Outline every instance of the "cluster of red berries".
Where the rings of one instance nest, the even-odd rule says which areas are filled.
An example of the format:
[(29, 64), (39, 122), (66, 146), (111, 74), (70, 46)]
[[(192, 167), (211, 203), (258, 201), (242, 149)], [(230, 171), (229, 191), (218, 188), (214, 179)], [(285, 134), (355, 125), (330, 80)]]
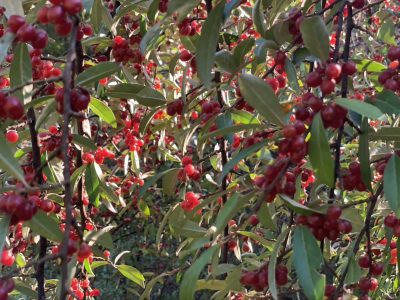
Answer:
[(390, 47), (387, 54), (388, 59), (392, 62), (387, 70), (383, 71), (379, 76), (378, 79), (379, 83), (383, 85), (386, 89), (396, 92), (400, 91), (400, 77), (397, 70), (399, 65), (398, 61), (400, 60), (400, 47)]
[(76, 278), (73, 278), (71, 282), (71, 289), (74, 295), (77, 299), (82, 300), (88, 297), (97, 297), (101, 294), (99, 289), (90, 289), (90, 280), (86, 279), (80, 281)]
[[(87, 109), (88, 106), (90, 101), (90, 93), (86, 90), (82, 88), (76, 88), (71, 91), (70, 99), (71, 103), (71, 108), (74, 112), (78, 112)], [(64, 109), (64, 90), (65, 89), (61, 88), (56, 91), (55, 95), (56, 105), (56, 110), (61, 114), (63, 113)]]
[(178, 24), (179, 32), (181, 35), (186, 36), (192, 36), (196, 34), (201, 27), (201, 25), (196, 22), (198, 21), (187, 19), (189, 18), (185, 18), (182, 22)]
[(340, 127), (344, 124), (347, 114), (347, 110), (341, 106), (331, 103), (324, 104), (321, 98), (318, 97), (312, 93), (307, 93), (303, 95), (301, 100), (301, 104), (297, 106), (295, 113), (296, 119), (304, 122), (311, 123), (313, 117), (316, 113), (321, 112), (321, 117), (325, 128), (331, 128), (336, 129)]
[(31, 219), (35, 215), (37, 211), (37, 207), (35, 202), (30, 198), (32, 197), (26, 198), (18, 194), (12, 193), (8, 194), (4, 194), (0, 196), (0, 211), (9, 215), (11, 215), (11, 223), (16, 224), (20, 221), (27, 221)]
[(123, 136), (125, 143), (128, 147), (130, 151), (135, 151), (139, 152), (144, 145), (144, 140), (139, 137), (139, 131), (140, 119), (136, 116), (135, 116), (130, 120), (126, 120), (125, 122), (125, 126), (123, 132)]
[(56, 150), (54, 149), (59, 148), (61, 141), (61, 133), (59, 129), (55, 126), (51, 126), (48, 128), (48, 132), (45, 132), (39, 133), (39, 139), (41, 147), (41, 152), (43, 153), (46, 151), (50, 152)]
[(143, 59), (143, 57), (139, 49), (137, 48), (131, 48), (130, 43), (130, 41), (120, 36), (116, 36), (113, 40), (112, 45), (112, 50), (113, 56), (117, 62), (121, 62), (125, 64), (129, 62), (136, 63), (141, 63)]
[(293, 197), (296, 191), (296, 184), (295, 186), (296, 176), (291, 172), (286, 172), (282, 179), (279, 179), (272, 188), (270, 186), (279, 176), (283, 169), (285, 164), (283, 160), (278, 159), (272, 164), (267, 167), (265, 171), (263, 176), (256, 177), (254, 181), (255, 185), (263, 189), (269, 189), (269, 192), (266, 196), (265, 202), (272, 202), (279, 193), (287, 195), (290, 197)]
[(48, 42), (48, 36), (45, 30), (36, 28), (32, 25), (26, 22), (24, 17), (17, 15), (12, 15), (8, 18), (8, 22), (7, 22), (9, 30), (16, 35), (16, 39), (21, 42), (30, 43), (34, 49), (42, 49), (46, 47)]
[(341, 80), (342, 74), (350, 76), (357, 72), (356, 64), (352, 61), (347, 61), (341, 65), (337, 63), (330, 63), (324, 67), (319, 67), (314, 71), (307, 74), (305, 81), (308, 87), (314, 88), (319, 86), (321, 91), (325, 96), (331, 94), (335, 89), (337, 82)]
[(369, 269), (371, 275), (378, 276), (379, 276), (383, 273), (384, 269), (384, 265), (382, 263), (371, 261), (371, 258), (368, 256), (370, 255), (363, 255), (359, 257), (358, 263), (361, 268)]
[(0, 92), (0, 118), (8, 118), (13, 120), (17, 120), (21, 119), (24, 115), (24, 109), (23, 105), (19, 99), (17, 97), (13, 96), (7, 96), (3, 93)]
[(163, 13), (167, 12), (168, 8), (168, 0), (160, 0), (158, 8), (161, 13)]
[(167, 107), (166, 111), (169, 116), (174, 116), (175, 114), (180, 115), (182, 115), (184, 104), (182, 100), (183, 99), (178, 99), (168, 104)]
[(185, 195), (185, 197), (184, 201), (181, 202), (181, 206), (184, 211), (189, 212), (193, 210), (196, 206), (200, 204), (199, 198), (195, 193), (191, 192), (187, 192)]
[[(241, 284), (247, 286), (251, 286), (255, 291), (260, 292), (264, 290), (264, 289), (268, 287), (268, 264), (255, 271), (246, 271), (242, 272), (242, 275), (240, 279)], [(276, 283), (278, 286), (282, 286), (288, 283), (288, 268), (284, 265), (278, 264), (275, 271)]]
[(359, 191), (365, 191), (366, 187), (362, 180), (361, 171), (361, 167), (359, 163), (357, 162), (352, 162), (347, 169), (343, 171), (344, 175), (343, 176), (343, 188), (348, 191), (352, 191), (352, 190), (356, 189)]
[[(32, 77), (34, 80), (38, 80), (43, 79), (54, 77), (61, 76), (62, 72), (61, 68), (56, 68), (52, 62), (48, 60), (42, 60), (41, 57), (41, 51), (38, 50), (30, 51), (32, 70)], [(50, 91), (50, 87), (55, 87), (53, 83), (46, 88), (45, 92), (49, 93)]]
[(52, 6), (44, 6), (40, 8), (37, 14), (37, 19), (39, 23), (46, 24), (54, 24), (56, 33), (61, 36), (65, 36), (69, 35), (73, 27), (73, 23), (69, 15), (75, 15), (79, 13), (83, 8), (82, 0), (50, 0)]
[(321, 241), (326, 238), (332, 241), (336, 240), (341, 232), (342, 233), (346, 234), (351, 232), (352, 226), (350, 222), (346, 220), (340, 219), (342, 212), (341, 207), (332, 205), (327, 210), (326, 214), (315, 213), (309, 216), (305, 216), (301, 215), (296, 218), (296, 223), (309, 227), (311, 231), (317, 240)]
[(183, 169), (180, 170), (178, 174), (178, 180), (182, 181), (182, 182), (186, 181), (187, 177), (188, 177), (193, 180), (199, 180), (201, 176), (201, 174), (200, 170), (193, 165), (193, 163), (192, 158), (188, 156), (183, 156), (182, 161)]
[(204, 101), (201, 105), (202, 112), (201, 113), (201, 119), (205, 122), (206, 122), (212, 118), (214, 116), (219, 114), (221, 110), (221, 108), (220, 104), (216, 101)]
[[(95, 152), (94, 159), (97, 164), (102, 164), (106, 158), (113, 159), (115, 159), (115, 154), (107, 149), (99, 147), (98, 148)], [(87, 162), (89, 163), (89, 159)], [(93, 161), (92, 162), (93, 164)]]
[(284, 139), (280, 141), (279, 146), (279, 154), (284, 155), (288, 155), (293, 163), (298, 163), (304, 158), (307, 153), (307, 145), (304, 134), (306, 132), (306, 128), (303, 122), (297, 119), (293, 124), (288, 125), (283, 128), (282, 133)]

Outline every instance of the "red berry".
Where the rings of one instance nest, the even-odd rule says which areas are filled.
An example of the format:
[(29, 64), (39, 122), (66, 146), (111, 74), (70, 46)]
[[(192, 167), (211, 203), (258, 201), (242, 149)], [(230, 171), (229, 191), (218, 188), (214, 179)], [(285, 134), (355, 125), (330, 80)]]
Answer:
[(189, 164), (192, 164), (193, 163), (192, 158), (188, 156), (184, 156), (182, 159), (182, 165), (185, 166)]
[(7, 250), (3, 250), (1, 258), (1, 264), (4, 265), (8, 267), (12, 266), (15, 260), (15, 256), (13, 254), (11, 249)]
[(192, 164), (188, 164), (184, 167), (185, 173), (189, 176), (190, 176), (194, 174), (196, 170), (194, 166)]
[(9, 130), (6, 134), (6, 138), (8, 142), (12, 143), (16, 143), (19, 139), (19, 135), (17, 131), (13, 130)]
[(10, 96), (6, 98), (6, 102), (3, 108), (8, 118), (10, 118), (14, 120), (19, 120), (24, 114), (24, 109), (23, 105), (19, 99), (14, 96)]
[(316, 87), (320, 85), (321, 85), (322, 81), (322, 77), (318, 72), (314, 71), (312, 72), (311, 72), (306, 76), (305, 83), (310, 87)]
[(192, 60), (192, 54), (187, 50), (186, 49), (182, 50), (179, 54), (179, 59), (185, 62), (190, 60), (191, 58)]
[(92, 254), (92, 250), (90, 246), (87, 243), (83, 242), (80, 247), (78, 253), (78, 257), (83, 258), (87, 258)]
[(357, 9), (359, 9), (363, 8), (365, 4), (365, 0), (355, 0), (352, 4), (353, 7)]
[(332, 79), (336, 79), (340, 77), (342, 71), (342, 67), (339, 64), (335, 63), (332, 63), (328, 64), (325, 70), (325, 73), (328, 78)]
[(385, 226), (392, 228), (396, 226), (398, 222), (398, 221), (395, 215), (391, 214), (387, 216), (386, 216), (384, 220), (384, 221)]
[(13, 33), (17, 33), (17, 32), (21, 26), (25, 24), (25, 18), (21, 16), (17, 15), (11, 15), (10, 17), (9, 15), (8, 21), (7, 23), (10, 29)]
[(373, 275), (378, 276), (382, 274), (384, 270), (384, 267), (382, 263), (378, 263), (374, 262), (371, 264), (371, 268), (370, 268), (372, 276)]
[(257, 215), (251, 215), (249, 219), (250, 225), (251, 223), (254, 227), (255, 226), (259, 223), (259, 219), (258, 219)]
[(82, 0), (65, 0), (63, 3), (64, 8), (66, 12), (72, 15), (78, 14), (83, 8)]
[(339, 206), (330, 206), (327, 211), (326, 216), (328, 219), (333, 220), (337, 220), (341, 216), (342, 210)]
[(342, 66), (342, 71), (345, 75), (349, 75), (350, 76), (356, 73), (357, 72), (357, 68), (355, 63), (352, 61), (346, 61)]
[(365, 255), (362, 256), (361, 255), (358, 261), (359, 266), (363, 268), (369, 268), (371, 264), (371, 260), (370, 260), (369, 256)]
[(324, 95), (328, 95), (332, 93), (335, 90), (336, 82), (334, 79), (323, 79), (323, 80), (320, 86), (321, 91)]

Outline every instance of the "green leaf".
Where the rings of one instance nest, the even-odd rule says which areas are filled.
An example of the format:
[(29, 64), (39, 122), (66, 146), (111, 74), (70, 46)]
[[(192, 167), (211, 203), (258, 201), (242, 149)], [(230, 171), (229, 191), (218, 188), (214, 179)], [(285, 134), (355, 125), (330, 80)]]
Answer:
[(362, 122), (361, 127), (362, 134), (359, 135), (359, 148), (358, 155), (360, 163), (361, 169), (362, 180), (366, 187), (372, 192), (371, 179), (372, 177), (370, 165), (369, 139), (369, 127), (368, 120), (367, 118), (363, 118)]
[(24, 295), (25, 295), (29, 297), (29, 299), (33, 299), (37, 298), (37, 294), (30, 286), (26, 284), (22, 281), (14, 279), (15, 285), (15, 290)]
[(229, 173), (232, 168), (240, 161), (245, 158), (253, 154), (259, 150), (266, 145), (268, 141), (263, 141), (259, 143), (258, 143), (246, 148), (240, 152), (235, 156), (226, 164), (224, 166), (221, 174), (220, 175), (220, 180), (221, 182), (223, 177)]
[[(10, 78), (11, 88), (23, 85), (32, 80), (32, 68), (31, 61), (27, 45), (24, 43), (18, 43), (14, 50), (14, 54), (10, 70)], [(30, 84), (21, 89), (17, 90), (14, 94), (16, 96), (24, 103), (30, 102), (32, 94), (33, 85)]]
[(307, 215), (305, 216), (311, 215), (314, 213), (321, 213), (318, 211), (303, 205), (287, 196), (288, 195), (280, 194), (279, 195), (280, 199), (291, 209), (295, 212), (302, 215)]
[(94, 0), (90, 16), (91, 24), (94, 24), (93, 25), (95, 32), (99, 32), (102, 24), (104, 24), (107, 28), (111, 30), (112, 24), (112, 18), (107, 8), (103, 5), (103, 1), (101, 0)]
[(116, 267), (121, 274), (133, 282), (144, 288), (145, 286), (145, 279), (141, 272), (135, 268), (131, 266), (127, 265), (118, 265)]
[(324, 62), (328, 59), (329, 55), (329, 34), (326, 26), (322, 17), (320, 16), (314, 16), (309, 18), (305, 18), (303, 22), (301, 22), (300, 29), (302, 34), (302, 38), (306, 47), (311, 53), (319, 58)]
[(72, 141), (76, 144), (82, 147), (86, 148), (86, 152), (88, 150), (96, 151), (97, 149), (97, 147), (93, 141), (81, 135), (75, 134), (73, 134), (72, 137)]
[(247, 237), (260, 243), (263, 247), (272, 251), (273, 247), (275, 244), (275, 242), (273, 241), (267, 240), (261, 236), (260, 236), (253, 232), (243, 231), (237, 231), (237, 233)]
[(362, 276), (362, 271), (356, 259), (347, 258), (344, 263), (349, 263), (348, 272), (346, 275), (345, 282), (345, 284), (348, 284), (358, 282), (358, 281)]
[(279, 103), (279, 99), (278, 99), (270, 86), (266, 82), (259, 78), (255, 76), (247, 74), (242, 74), (239, 79), (239, 84), (241, 92), (246, 102), (247, 102), (253, 107), (267, 120), (277, 125), (283, 126), (285, 123), (285, 114), (282, 108)]
[(0, 250), (2, 250), (4, 246), (5, 242), (9, 232), (9, 225), (11, 217), (9, 214), (1, 214), (0, 217)]
[(266, 31), (266, 25), (264, 20), (265, 20), (263, 13), (263, 0), (256, 0), (256, 1), (252, 10), (252, 19), (254, 23), (255, 29), (259, 32), (261, 36), (264, 36)]
[(155, 107), (167, 104), (165, 98), (162, 94), (155, 90), (146, 86), (138, 84), (132, 84), (124, 83), (116, 86), (110, 89), (106, 94), (107, 96), (116, 98), (133, 99), (138, 102), (142, 105), (150, 107)]
[(139, 131), (142, 136), (146, 134), (147, 130), (148, 127), (155, 114), (157, 113), (158, 109), (159, 108), (155, 108), (150, 111), (141, 119), (139, 127)]
[(216, 53), (215, 58), (217, 65), (224, 71), (232, 74), (237, 70), (238, 66), (233, 55), (228, 51), (224, 49)]
[(57, 221), (52, 217), (40, 210), (34, 215), (32, 219), (24, 223), (33, 231), (33, 232), (42, 236), (54, 242), (61, 242), (63, 237), (61, 230), (59, 229), (59, 225)]
[(386, 69), (386, 66), (380, 63), (373, 60), (365, 59), (361, 60), (354, 60), (357, 64), (357, 68), (359, 72), (363, 72), (367, 71), (368, 72), (379, 73)]
[(278, 253), (286, 236), (289, 232), (290, 228), (288, 228), (283, 231), (280, 234), (277, 239), (272, 252), (270, 258), (268, 265), (268, 283), (270, 292), (273, 299), (278, 300), (279, 300), (278, 295), (278, 290), (276, 284), (276, 267), (277, 263)]
[(142, 39), (140, 43), (140, 49), (143, 55), (144, 54), (145, 54), (150, 47), (155, 41), (155, 40), (159, 38), (162, 29), (161, 26), (162, 25), (161, 23), (157, 23), (148, 30)]
[(56, 101), (52, 101), (47, 105), (45, 107), (40, 114), (37, 119), (37, 121), (35, 125), (35, 129), (38, 130), (39, 130), (41, 126), (45, 123), (48, 117), (53, 114), (56, 108)]
[(160, 179), (164, 176), (166, 176), (170, 174), (172, 172), (176, 172), (174, 171), (178, 168), (173, 168), (175, 169), (171, 169), (158, 173), (147, 180), (146, 180), (144, 185), (143, 185), (139, 191), (138, 199), (139, 197), (139, 199), (143, 197), (147, 190), (153, 185)]
[(371, 132), (369, 135), (369, 139), (373, 141), (375, 140), (394, 141), (400, 141), (400, 128), (398, 127), (381, 127), (380, 129), (375, 132)]
[(102, 246), (109, 249), (113, 248), (113, 243), (110, 231), (116, 226), (110, 225), (97, 230), (94, 230), (89, 232), (84, 238), (85, 241), (89, 243), (89, 245), (92, 245), (96, 243), (96, 242)]
[(208, 263), (218, 249), (219, 249), (219, 245), (215, 245), (208, 249), (198, 258), (195, 261), (188, 270), (184, 273), (180, 286), (179, 300), (187, 300), (194, 299), (195, 292), (196, 288), (196, 283), (198, 279), (201, 272)]
[(258, 218), (263, 226), (268, 229), (275, 230), (277, 229), (277, 226), (275, 221), (272, 217), (272, 215), (269, 204), (265, 202), (263, 202), (260, 208), (257, 213)]
[(244, 40), (235, 47), (233, 55), (235, 60), (238, 66), (244, 62), (245, 55), (251, 50), (255, 43), (255, 42), (254, 38), (249, 38)]
[(391, 157), (386, 166), (384, 173), (384, 193), (386, 198), (389, 203), (390, 208), (393, 210), (398, 218), (400, 217), (400, 158), (396, 154)]
[(240, 197), (239, 198), (239, 194), (235, 194), (227, 200), (227, 201), (222, 208), (218, 213), (215, 224), (216, 229), (215, 233), (217, 234), (221, 232), (225, 227), (230, 219), (232, 219), (235, 214), (254, 196), (254, 193), (250, 193), (250, 194)]
[(221, 1), (211, 12), (203, 24), (202, 28), (201, 35), (198, 42), (196, 52), (196, 58), (198, 73), (198, 75), (202, 83), (209, 89), (211, 85), (211, 71), (213, 67), (215, 59), (215, 54), (217, 46), (219, 36), (220, 32), (220, 28), (222, 24), (223, 10), (225, 5), (225, 1)]
[(103, 62), (87, 69), (83, 72), (78, 75), (76, 79), (76, 84), (80, 86), (89, 86), (94, 83), (96, 83), (101, 79), (108, 77), (113, 74), (121, 70), (121, 68), (119, 64), (111, 62)]
[(254, 114), (251, 113), (244, 110), (232, 110), (231, 112), (232, 120), (236, 122), (236, 123), (251, 124), (261, 124), (261, 123)]
[(170, 197), (172, 197), (175, 193), (176, 187), (178, 183), (178, 174), (180, 170), (181, 169), (176, 169), (172, 172), (170, 172), (169, 171), (168, 176), (163, 176), (162, 181), (162, 185), (164, 194)]
[(89, 199), (90, 203), (95, 203), (98, 201), (100, 190), (100, 182), (99, 178), (95, 169), (94, 163), (87, 165), (85, 175), (85, 186)]
[(168, 3), (167, 15), (177, 14), (178, 16), (178, 20), (179, 22), (183, 20), (189, 12), (193, 10), (200, 2), (200, 0), (194, 0), (190, 1), (184, 0), (170, 0)]
[(391, 18), (387, 18), (384, 23), (380, 26), (377, 37), (381, 40), (390, 45), (398, 45), (396, 44), (395, 35), (395, 26)]
[(400, 99), (394, 92), (387, 90), (385, 90), (380, 93), (376, 95), (376, 99), (367, 102), (378, 107), (381, 111), (390, 115), (395, 114), (400, 114)]
[(6, 56), (7, 56), (8, 50), (15, 38), (15, 35), (12, 33), (8, 31), (6, 31), (4, 35), (0, 38), (0, 64), (1, 64)]
[(344, 98), (339, 98), (341, 99), (336, 99), (335, 102), (336, 103), (341, 106), (357, 113), (361, 115), (372, 119), (376, 119), (380, 118), (383, 114), (381, 110), (375, 106), (366, 102), (361, 101), (357, 100)]
[(286, 59), (285, 62), (285, 70), (286, 72), (289, 85), (294, 91), (298, 92), (300, 88), (299, 87), (298, 79), (297, 77), (296, 70), (292, 62), (288, 59)]
[(89, 108), (104, 121), (109, 124), (114, 128), (118, 127), (117, 126), (117, 122), (114, 114), (110, 107), (109, 107), (102, 101), (98, 99), (91, 97), (91, 100), (89, 104)]
[(331, 155), (329, 143), (323, 123), (319, 112), (313, 119), (311, 130), (311, 137), (309, 141), (309, 154), (312, 166), (320, 183), (324, 183), (330, 187), (334, 187), (334, 163)]
[(293, 245), (293, 263), (302, 289), (308, 300), (320, 300), (324, 298), (325, 282), (325, 276), (318, 273), (316, 270), (324, 261), (316, 240), (308, 228), (302, 226), (294, 228)]
[(14, 156), (8, 144), (5, 139), (5, 135), (4, 134), (0, 134), (0, 145), (1, 143), (0, 152), (0, 169), (7, 172), (11, 175), (15, 176), (18, 179), (23, 182), (26, 187), (28, 185), (27, 184), (25, 180), (24, 174), (17, 160)]

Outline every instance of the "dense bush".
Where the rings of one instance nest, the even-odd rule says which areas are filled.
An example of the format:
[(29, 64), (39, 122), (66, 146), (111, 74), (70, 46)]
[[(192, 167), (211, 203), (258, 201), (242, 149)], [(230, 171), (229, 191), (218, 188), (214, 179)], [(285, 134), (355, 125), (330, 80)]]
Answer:
[(176, 0), (2, 0), (0, 10), (0, 141), (0, 242), (1, 256), (0, 299), (182, 299), (399, 299), (398, 254), (400, 231), (400, 97), (398, 26), (399, 1), (367, 0), (252, 0), (248, 1)]

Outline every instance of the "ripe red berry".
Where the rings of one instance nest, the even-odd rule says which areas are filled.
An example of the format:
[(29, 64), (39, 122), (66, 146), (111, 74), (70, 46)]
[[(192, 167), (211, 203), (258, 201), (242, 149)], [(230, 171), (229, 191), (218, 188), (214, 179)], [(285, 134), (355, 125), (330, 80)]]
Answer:
[(382, 274), (384, 270), (384, 267), (382, 263), (378, 263), (374, 262), (371, 264), (371, 268), (370, 268), (372, 276), (373, 275), (378, 276)]
[(6, 102), (3, 108), (8, 118), (10, 118), (14, 120), (19, 120), (24, 114), (24, 109), (23, 105), (19, 99), (14, 96), (10, 96), (6, 98)]
[(399, 59), (400, 59), (400, 47), (390, 47), (387, 54), (388, 59), (392, 61)]
[(365, 0), (355, 0), (352, 4), (353, 7), (357, 9), (359, 9), (363, 8), (365, 4)]
[(305, 81), (306, 85), (310, 87), (316, 87), (320, 85), (321, 85), (322, 81), (322, 77), (318, 72), (314, 71), (307, 74)]
[(334, 79), (323, 79), (323, 80), (320, 86), (321, 91), (324, 95), (328, 95), (332, 93), (335, 90), (336, 82)]
[(80, 247), (77, 255), (81, 258), (87, 258), (92, 254), (92, 250), (90, 246), (87, 243), (83, 242)]
[(7, 250), (3, 250), (1, 258), (1, 264), (4, 265), (8, 267), (12, 266), (15, 260), (15, 256), (13, 254), (11, 249)]
[(392, 228), (396, 226), (398, 222), (398, 221), (395, 215), (393, 214), (389, 214), (389, 215), (385, 217), (384, 222), (385, 226)]
[(257, 215), (251, 215), (249, 219), (250, 224), (254, 226), (255, 226), (259, 223), (259, 219), (258, 219)]
[(17, 33), (17, 32), (21, 26), (25, 24), (25, 18), (21, 16), (17, 15), (11, 15), (10, 17), (9, 15), (8, 21), (7, 23), (10, 29), (13, 33)]
[(195, 172), (196, 171), (195, 167), (191, 164), (187, 164), (184, 168), (185, 172), (188, 176), (192, 176)]
[(333, 220), (337, 220), (341, 216), (342, 210), (339, 206), (330, 206), (327, 211), (326, 215), (328, 219)]
[(60, 24), (64, 22), (65, 22), (66, 19), (65, 12), (62, 6), (52, 6), (47, 9), (47, 18), (48, 22), (55, 24)]
[(184, 156), (182, 159), (182, 165), (185, 166), (189, 164), (192, 164), (193, 163), (192, 158), (188, 156)]
[(191, 60), (193, 56), (192, 55), (188, 50), (185, 49), (183, 50), (179, 53), (179, 58), (180, 60), (185, 62)]
[(50, 200), (45, 199), (41, 201), (40, 207), (44, 212), (48, 213), (53, 211), (55, 207), (54, 203)]
[(12, 143), (16, 143), (19, 139), (19, 135), (17, 131), (13, 130), (9, 130), (6, 134), (6, 138), (8, 142)]
[(63, 5), (66, 12), (72, 15), (78, 14), (83, 8), (82, 0), (67, 0), (63, 2)]
[(346, 61), (342, 66), (342, 70), (343, 74), (351, 76), (352, 75), (356, 73), (357, 69), (356, 64), (352, 61)]
[(339, 64), (335, 63), (332, 63), (328, 64), (325, 70), (325, 73), (328, 78), (332, 79), (336, 79), (340, 77), (342, 71), (342, 67)]
[(369, 268), (371, 264), (371, 261), (368, 255), (363, 255), (362, 257), (361, 255), (358, 261), (359, 266), (363, 268)]

